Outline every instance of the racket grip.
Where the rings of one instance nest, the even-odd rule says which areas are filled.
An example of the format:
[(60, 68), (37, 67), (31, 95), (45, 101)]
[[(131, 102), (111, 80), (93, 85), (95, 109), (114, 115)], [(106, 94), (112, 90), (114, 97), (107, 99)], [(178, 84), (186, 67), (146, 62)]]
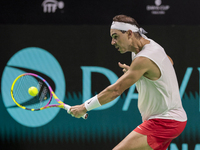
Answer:
[[(64, 104), (64, 109), (68, 111), (66, 112), (70, 114), (70, 110), (71, 106), (66, 104)], [(83, 119), (87, 119), (88, 118), (88, 114), (87, 113), (82, 116)]]

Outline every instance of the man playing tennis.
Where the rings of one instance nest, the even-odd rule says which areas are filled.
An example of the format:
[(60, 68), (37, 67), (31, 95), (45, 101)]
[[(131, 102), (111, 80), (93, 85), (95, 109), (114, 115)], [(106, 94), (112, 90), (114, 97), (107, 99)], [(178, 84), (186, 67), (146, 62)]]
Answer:
[(118, 15), (113, 18), (113, 22), (111, 26), (110, 33), (112, 39), (111, 44), (121, 53), (132, 52), (132, 62), (130, 66), (119, 63), (119, 67), (123, 68), (124, 74), (113, 84), (104, 89), (104, 90), (81, 105), (71, 107), (70, 112), (73, 116), (79, 118), (85, 114), (86, 112), (101, 106), (113, 100), (122, 94), (127, 89), (134, 84), (136, 84), (139, 96), (138, 99), (138, 107), (142, 117), (143, 123), (138, 126), (112, 150), (133, 150), (137, 149), (144, 150), (148, 150), (152, 149), (157, 150), (166, 150), (172, 140), (181, 134), (185, 127), (186, 126), (187, 118), (186, 114), (182, 106), (181, 98), (180, 97), (178, 84), (172, 61), (166, 54), (163, 48), (158, 44), (144, 35), (144, 31), (133, 18), (123, 15)]

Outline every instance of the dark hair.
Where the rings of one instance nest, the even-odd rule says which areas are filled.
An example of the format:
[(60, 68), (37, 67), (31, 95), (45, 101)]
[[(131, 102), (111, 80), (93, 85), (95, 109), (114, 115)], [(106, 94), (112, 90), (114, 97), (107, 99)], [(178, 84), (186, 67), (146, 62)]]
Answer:
[(137, 22), (134, 18), (124, 15), (118, 15), (114, 17), (113, 20), (114, 21), (128, 23), (134, 25), (135, 25), (139, 28), (140, 28), (139, 24)]
[[(128, 23), (134, 25), (135, 25), (139, 28), (140, 28), (139, 24), (137, 22), (134, 18), (124, 15), (118, 15), (114, 17), (113, 20), (114, 21)], [(134, 33), (136, 37), (141, 38), (141, 34), (140, 36), (139, 32), (135, 32), (137, 33)], [(127, 32), (125, 31), (123, 31), (119, 30), (123, 33)]]

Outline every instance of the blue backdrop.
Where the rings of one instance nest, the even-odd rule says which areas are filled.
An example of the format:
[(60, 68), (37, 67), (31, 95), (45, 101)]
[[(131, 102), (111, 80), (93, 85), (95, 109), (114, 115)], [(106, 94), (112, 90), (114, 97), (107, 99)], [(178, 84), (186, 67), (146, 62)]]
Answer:
[[(137, 106), (137, 92), (134, 85), (126, 91), (112, 103), (97, 110), (91, 111), (87, 120), (73, 118), (64, 110), (57, 108), (48, 109), (38, 112), (31, 112), (15, 107), (10, 96), (10, 88), (13, 81), (16, 76), (24, 72), (33, 72), (38, 73), (42, 76), (47, 76), (55, 86), (56, 95), (66, 103), (73, 105), (80, 104), (89, 97), (99, 92), (112, 83), (123, 74), (117, 63), (119, 62), (129, 64), (131, 63), (131, 57), (130, 53), (121, 55), (114, 47), (110, 45), (111, 38), (109, 34), (109, 26), (103, 25), (81, 25), (77, 26), (63, 25), (0, 25), (0, 34), (1, 43), (0, 48), (2, 52), (1, 59), (1, 84), (0, 107), (0, 145), (2, 149), (17, 149), (21, 150), (32, 149), (67, 149), (85, 149), (90, 150), (111, 149), (125, 137), (130, 132), (142, 122)], [(199, 116), (200, 110), (199, 99), (200, 70), (198, 54), (200, 53), (199, 49), (199, 26), (142, 26), (150, 33), (146, 34), (164, 47), (167, 53), (174, 61), (174, 67), (177, 73), (183, 105), (188, 115), (188, 122), (184, 131), (178, 138), (174, 140), (168, 149), (173, 150), (181, 149), (184, 150), (192, 149), (196, 150), (200, 149), (200, 129), (199, 125), (200, 121)]]

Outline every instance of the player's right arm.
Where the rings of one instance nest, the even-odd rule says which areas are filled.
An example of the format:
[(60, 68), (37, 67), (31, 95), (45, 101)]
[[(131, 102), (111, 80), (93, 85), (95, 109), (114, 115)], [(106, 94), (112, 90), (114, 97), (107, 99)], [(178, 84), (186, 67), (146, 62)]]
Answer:
[(137, 57), (132, 63), (126, 73), (125, 73), (113, 84), (109, 86), (101, 92), (98, 94), (98, 98), (101, 105), (105, 104), (113, 100), (119, 96), (127, 89), (140, 79), (145, 73), (149, 71), (150, 67), (151, 68), (149, 64), (152, 64), (151, 60), (147, 59), (149, 58), (141, 57)]
[[(131, 67), (125, 64), (121, 64), (119, 61), (118, 63), (119, 67), (123, 69), (122, 70), (125, 74), (129, 69)], [(169, 59), (173, 66), (173, 64), (174, 64), (172, 59), (170, 59), (172, 58), (167, 55)]]
[(135, 59), (134, 59), (130, 66), (130, 67), (127, 72), (122, 75), (115, 83), (111, 85), (106, 88), (101, 92), (94, 98), (94, 97), (84, 103), (84, 104), (71, 107), (71, 109), (70, 110), (72, 115), (78, 118), (80, 118), (81, 115), (87, 111), (86, 106), (90, 106), (93, 102), (97, 106), (99, 102), (99, 106), (110, 102), (119, 96), (127, 89), (140, 79), (151, 67), (152, 63), (148, 58), (143, 57), (139, 57)]

